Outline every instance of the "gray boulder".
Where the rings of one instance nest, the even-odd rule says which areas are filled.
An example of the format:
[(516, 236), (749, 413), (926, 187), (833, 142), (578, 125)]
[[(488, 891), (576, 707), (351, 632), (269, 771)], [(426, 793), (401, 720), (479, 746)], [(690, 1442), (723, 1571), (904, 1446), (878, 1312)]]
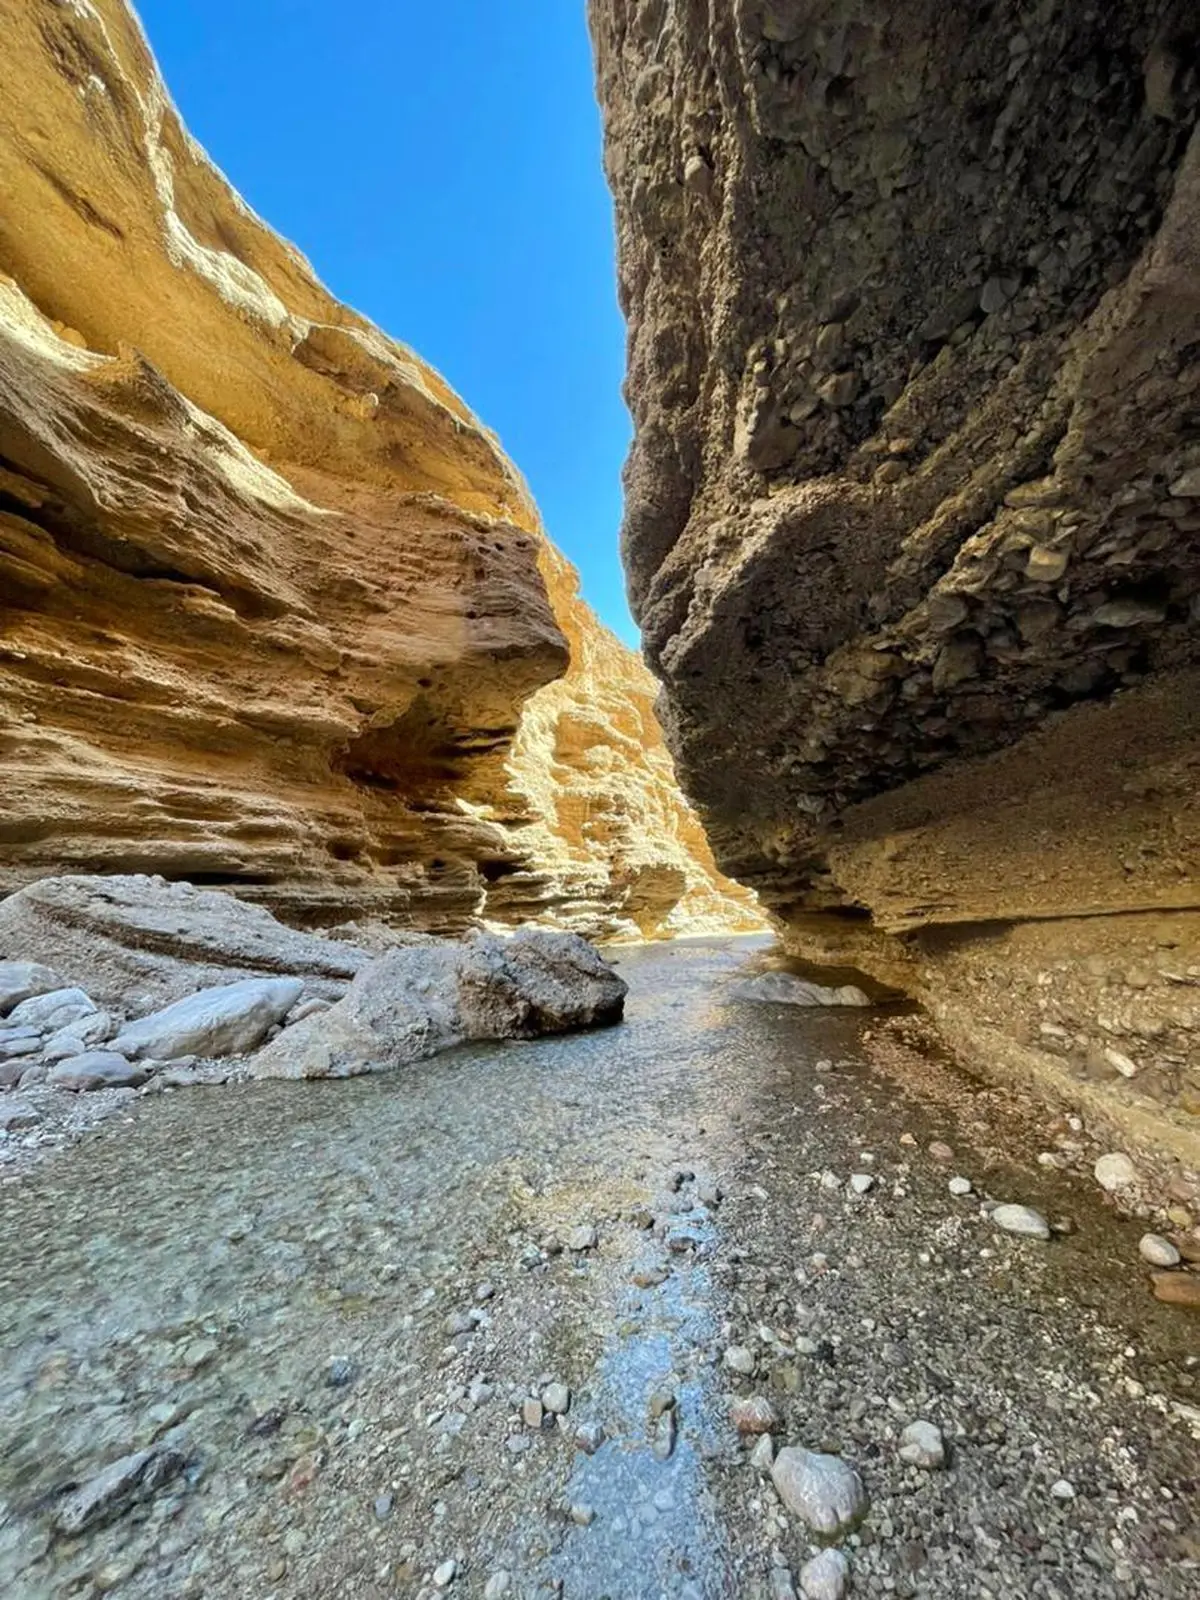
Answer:
[(33, 1055), (40, 1051), (43, 1035), (39, 1029), (27, 1027), (25, 1028), (11, 1028), (0, 1031), (0, 1061), (6, 1061)]
[(117, 1030), (116, 1023), (107, 1011), (95, 1011), (57, 1030), (46, 1040), (42, 1054), (46, 1062), (54, 1062), (99, 1046), (108, 1041)]
[(5, 969), (45, 962), (70, 975), (104, 1006), (137, 1012), (160, 1007), (206, 987), (252, 977), (303, 976), (308, 993), (339, 999), (353, 976), (373, 958), (369, 952), (352, 944), (288, 928), (266, 910), (228, 894), (143, 875), (69, 875), (42, 879), (0, 901), (0, 951), (19, 951), (31, 961), (0, 964), (0, 998)]
[(150, 1057), (167, 1062), (183, 1056), (214, 1057), (243, 1054), (255, 1049), (295, 1004), (304, 986), (301, 978), (247, 979), (230, 984), (206, 988), (125, 1026), (113, 1043), (113, 1050), (131, 1058)]
[(63, 979), (53, 969), (37, 962), (0, 960), (0, 1016), (7, 1014), (14, 1007), (30, 997), (63, 987)]
[(50, 1068), (44, 1080), (49, 1086), (78, 1092), (121, 1087), (137, 1087), (146, 1081), (148, 1074), (145, 1066), (131, 1063), (125, 1055), (109, 1051), (87, 1051), (59, 1062)]
[(626, 986), (590, 945), (576, 935), (529, 930), (507, 939), (480, 933), (464, 943), (439, 942), (388, 951), (356, 978), (342, 1002), (289, 1028), (259, 1052), (252, 1065), (255, 1076), (293, 1078), (345, 1077), (419, 1060), (468, 1040), (529, 1037), (616, 1022), (622, 1015)]
[(82, 988), (72, 986), (59, 988), (26, 999), (15, 1007), (7, 1019), (11, 1027), (31, 1027), (47, 1033), (56, 1031), (97, 1012), (98, 1008)]

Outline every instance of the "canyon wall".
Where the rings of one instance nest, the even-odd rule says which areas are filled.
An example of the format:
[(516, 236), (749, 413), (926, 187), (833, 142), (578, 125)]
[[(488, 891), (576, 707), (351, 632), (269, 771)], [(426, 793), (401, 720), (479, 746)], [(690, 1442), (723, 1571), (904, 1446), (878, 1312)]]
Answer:
[(1200, 1149), (1200, 144), (1200, 20), (1190, 0), (881, 5), (859, 0), (591, 0), (591, 19), (619, 239), (636, 439), (626, 476), (625, 562), (649, 660), (667, 691), (669, 741), (724, 869), (760, 892), (799, 951), (855, 961), (925, 999), (971, 1056), (1113, 1110), (1195, 1160)]
[(326, 293), (303, 258), (251, 213), (180, 125), (133, 13), (119, 0), (0, 0), (5, 56), (0, 113), (0, 798), (0, 893), (48, 873), (145, 871), (233, 888), (302, 923), (386, 916), (449, 932), (475, 921), (540, 919), (604, 934), (755, 925), (752, 898), (717, 876), (697, 824), (676, 790), (640, 662), (608, 636), (577, 598), (575, 575), (545, 540), (527, 490), (495, 440), (432, 369)]

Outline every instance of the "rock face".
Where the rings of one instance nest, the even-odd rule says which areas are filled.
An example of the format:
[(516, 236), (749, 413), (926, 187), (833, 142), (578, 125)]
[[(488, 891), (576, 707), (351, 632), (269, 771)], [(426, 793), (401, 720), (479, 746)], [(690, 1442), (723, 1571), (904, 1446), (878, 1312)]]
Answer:
[[(22, 774), (0, 792), (0, 892), (53, 872), (152, 873), (231, 887), (309, 925), (370, 913), (452, 932), (483, 916), (509, 921), (542, 914), (594, 929), (654, 932), (690, 914), (754, 922), (750, 899), (721, 885), (672, 779), (640, 665), (602, 632), (576, 597), (574, 576), (547, 543), (519, 473), (437, 373), (328, 295), (303, 259), (248, 210), (183, 129), (125, 0), (0, 0), (9, 73), (0, 122), (0, 727), (6, 770)], [(610, 669), (601, 702), (587, 660), (599, 652)], [(549, 843), (546, 868), (532, 871), (533, 848)]]
[[(651, 665), (666, 687), (669, 735), (683, 783), (704, 814), (720, 866), (759, 891), (803, 951), (850, 958), (923, 994), (975, 1049), (1075, 1083), (1096, 1078), (1099, 1098), (1152, 1101), (1178, 1132), (1196, 1115), (1200, 746), (1200, 141), (1195, 137), (1200, 21), (1186, 0), (1119, 0), (1111, 5), (872, 6), (861, 0), (592, 0), (591, 15), (617, 219), (636, 441), (627, 472), (626, 566)], [(1142, 1061), (1143, 1076), (1124, 1086), (1098, 1060), (1106, 1046)], [(1125, 993), (1124, 964), (1148, 971), (1137, 993)]]
[(33, 977), (15, 970), (26, 962), (0, 965), (0, 1014), (7, 1009), (3, 1002), (5, 971), (14, 973), (12, 992), (33, 982), (39, 991), (20, 1004), (45, 1010), (59, 968), (72, 974), (89, 996), (120, 1009), (131, 1008), (139, 1014), (185, 999), (197, 991), (249, 978), (302, 978), (309, 993), (337, 1000), (372, 956), (364, 948), (285, 927), (263, 907), (247, 904), (229, 894), (140, 875), (86, 877), (81, 875), (42, 879), (0, 901), (0, 950), (20, 950), (31, 958)]

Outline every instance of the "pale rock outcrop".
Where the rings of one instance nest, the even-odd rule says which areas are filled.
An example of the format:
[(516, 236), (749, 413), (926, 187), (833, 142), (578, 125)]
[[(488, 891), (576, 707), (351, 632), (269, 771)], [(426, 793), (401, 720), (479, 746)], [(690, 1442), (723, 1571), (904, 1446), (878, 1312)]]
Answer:
[[(250, 212), (183, 129), (126, 0), (0, 0), (6, 69), (0, 108), (0, 668), (0, 727), (7, 770), (22, 777), (0, 789), (0, 893), (54, 872), (146, 872), (233, 888), (309, 925), (368, 916), (453, 932), (479, 920), (542, 915), (604, 931), (660, 931), (690, 895), (704, 920), (722, 916), (726, 892), (703, 853), (688, 853), (699, 829), (673, 791), (657, 728), (644, 724), (652, 768), (642, 797), (619, 685), (646, 702), (641, 667), (612, 644), (611, 712), (586, 718), (589, 759), (565, 763), (576, 795), (591, 790), (597, 814), (631, 810), (664, 833), (636, 853), (559, 813), (553, 783), (507, 764), (530, 699), (569, 669), (568, 632), (598, 630), (576, 601), (573, 576), (547, 545), (525, 486), (493, 437), (419, 357), (328, 296), (303, 258)], [(543, 871), (532, 856), (547, 834), (553, 846)]]
[(233, 895), (144, 875), (70, 876), (42, 879), (0, 901), (0, 950), (22, 950), (73, 976), (88, 998), (137, 1016), (218, 985), (254, 978), (301, 978), (310, 995), (337, 999), (372, 956), (354, 944), (288, 928), (263, 907), (248, 904)]
[(462, 943), (442, 942), (386, 952), (357, 977), (339, 1003), (288, 1028), (252, 1059), (254, 1076), (291, 1078), (346, 1077), (413, 1062), (470, 1040), (521, 1039), (612, 1023), (621, 1018), (627, 986), (588, 943), (575, 934), (526, 929), (506, 940), (483, 932)]
[[(1200, 1108), (1200, 808), (1200, 141), (1200, 17), (1186, 0), (1118, 0), (1108, 5), (876, 6), (861, 0), (592, 0), (590, 9), (619, 237), (621, 298), (630, 322), (628, 391), (636, 425), (623, 540), (633, 605), (667, 703), (666, 724), (682, 782), (703, 813), (720, 867), (757, 889), (802, 953), (856, 963), (921, 995), (972, 1056), (1139, 1123), (1139, 1135), (1197, 1158)], [(1139, 1064), (1134, 1077), (1113, 1068), (1108, 1049)]]

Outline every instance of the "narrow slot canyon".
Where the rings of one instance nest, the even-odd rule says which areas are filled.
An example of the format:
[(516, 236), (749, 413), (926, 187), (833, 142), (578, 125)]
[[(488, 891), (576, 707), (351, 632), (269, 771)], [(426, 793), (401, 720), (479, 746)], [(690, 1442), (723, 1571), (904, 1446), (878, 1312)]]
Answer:
[(1200, 1583), (1200, 19), (1185, 1), (562, 0), (512, 9), (466, 0), (455, 16), (370, 0), (350, 19), (323, 0), (0, 0), (0, 1269), (0, 1593), (23, 1600), (1142, 1600), (1187, 1600)]

